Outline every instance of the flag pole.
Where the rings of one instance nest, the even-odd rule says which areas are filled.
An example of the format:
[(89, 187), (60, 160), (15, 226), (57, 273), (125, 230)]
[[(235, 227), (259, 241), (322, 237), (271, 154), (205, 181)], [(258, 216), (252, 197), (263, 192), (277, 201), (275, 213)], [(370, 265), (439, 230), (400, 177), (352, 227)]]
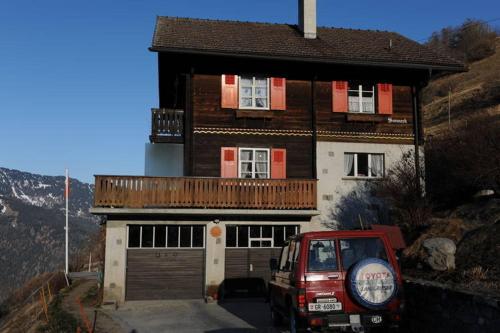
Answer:
[(68, 212), (69, 192), (69, 175), (68, 170), (66, 167), (66, 171), (65, 192), (66, 215), (65, 224), (65, 272), (66, 276), (69, 272), (68, 257)]

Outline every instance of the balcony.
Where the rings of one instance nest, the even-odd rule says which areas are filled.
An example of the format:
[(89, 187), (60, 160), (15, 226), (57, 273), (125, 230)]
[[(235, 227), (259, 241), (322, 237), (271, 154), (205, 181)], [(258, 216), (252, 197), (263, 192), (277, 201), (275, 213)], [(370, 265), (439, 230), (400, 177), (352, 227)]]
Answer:
[(152, 109), (152, 125), (150, 138), (150, 142), (155, 143), (184, 143), (184, 110), (168, 109)]
[(261, 210), (316, 210), (316, 180), (286, 179), (239, 179), (217, 178), (164, 177), (122, 176), (95, 176), (95, 208), (135, 208), (139, 209), (154, 208), (244, 209)]

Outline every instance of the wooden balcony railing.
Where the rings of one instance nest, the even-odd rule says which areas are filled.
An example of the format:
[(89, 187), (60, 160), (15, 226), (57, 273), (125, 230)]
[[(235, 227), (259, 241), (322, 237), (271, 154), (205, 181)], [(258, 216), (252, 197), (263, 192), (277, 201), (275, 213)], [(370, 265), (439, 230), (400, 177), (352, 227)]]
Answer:
[(161, 142), (182, 143), (184, 139), (184, 110), (166, 109), (152, 109), (152, 127), (150, 139), (151, 142)]
[(282, 179), (238, 179), (216, 178), (164, 177), (115, 176), (95, 176), (95, 207), (136, 208), (218, 208), (251, 209), (316, 209), (316, 180)]

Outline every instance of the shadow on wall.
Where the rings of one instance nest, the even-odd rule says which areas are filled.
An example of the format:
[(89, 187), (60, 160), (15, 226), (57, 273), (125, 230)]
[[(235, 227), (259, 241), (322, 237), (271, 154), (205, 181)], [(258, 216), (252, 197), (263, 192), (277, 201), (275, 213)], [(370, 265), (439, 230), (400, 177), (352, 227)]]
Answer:
[(329, 208), (326, 218), (322, 222), (325, 227), (336, 230), (342, 230), (365, 229), (371, 226), (371, 224), (389, 224), (389, 214), (387, 204), (380, 198), (375, 196), (375, 192), (370, 181), (360, 181), (352, 191), (342, 195), (336, 204)]

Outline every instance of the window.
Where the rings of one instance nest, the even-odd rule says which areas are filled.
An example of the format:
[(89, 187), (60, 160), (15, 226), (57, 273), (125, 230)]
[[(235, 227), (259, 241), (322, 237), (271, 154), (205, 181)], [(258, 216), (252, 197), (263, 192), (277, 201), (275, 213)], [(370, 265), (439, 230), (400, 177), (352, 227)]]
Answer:
[(374, 96), (375, 94), (374, 85), (360, 84), (349, 82), (348, 97), (348, 101), (349, 107), (348, 111), (354, 113), (375, 113), (375, 107)]
[(380, 178), (384, 177), (384, 154), (355, 153), (344, 153), (344, 176), (351, 177), (374, 178)]
[(387, 261), (387, 255), (385, 249), (384, 244), (380, 238), (354, 238), (350, 239), (344, 239), (340, 240), (341, 253), (342, 263), (344, 270), (348, 270), (352, 265), (359, 261), (363, 259), (370, 258), (376, 258), (381, 259)]
[(292, 269), (294, 269), (298, 262), (300, 251), (300, 241), (294, 241), (295, 245), (295, 249), (294, 251), (293, 258), (291, 266)]
[(281, 271), (286, 270), (290, 267), (286, 264), (288, 264), (289, 246), (291, 244), (287, 244), (282, 248), (279, 266), (279, 270)]
[(205, 227), (200, 225), (128, 225), (128, 248), (204, 248), (205, 231)]
[(141, 227), (139, 226), (134, 226), (136, 225), (132, 226), (129, 226), (128, 231), (128, 246), (131, 247), (140, 247), (140, 245), (141, 239), (140, 241), (141, 233)]
[(239, 178), (269, 178), (269, 149), (243, 148), (239, 148)]
[(245, 109), (269, 109), (269, 82), (268, 78), (251, 76), (241, 76), (240, 78), (239, 85), (240, 89), (239, 94), (240, 98), (239, 103), (240, 108)]
[(228, 225), (226, 228), (226, 247), (234, 247), (245, 248), (249, 247), (254, 248), (259, 248), (282, 247), (285, 243), (288, 237), (299, 233), (299, 226), (295, 225), (275, 226), (277, 225), (252, 225), (248, 226), (234, 225)]
[(309, 243), (308, 266), (308, 271), (337, 271), (338, 267), (336, 253), (335, 240), (313, 240)]

